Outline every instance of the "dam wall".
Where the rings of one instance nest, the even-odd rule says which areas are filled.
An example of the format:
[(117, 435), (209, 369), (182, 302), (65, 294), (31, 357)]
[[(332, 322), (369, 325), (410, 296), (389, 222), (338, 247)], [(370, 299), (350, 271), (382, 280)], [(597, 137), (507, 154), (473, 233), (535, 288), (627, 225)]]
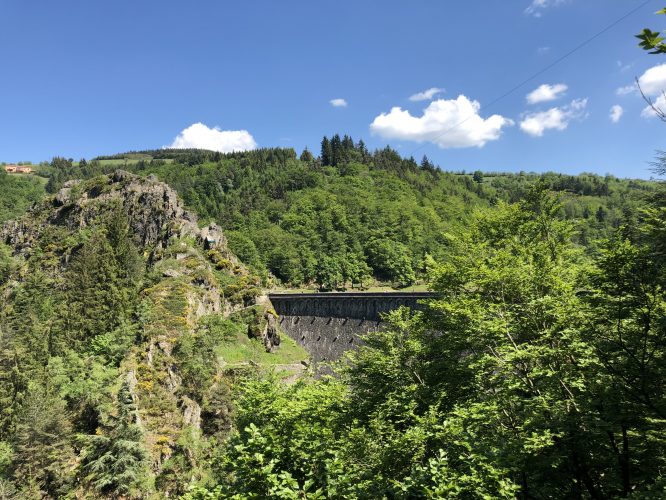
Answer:
[(279, 318), (279, 325), (282, 330), (306, 349), (314, 363), (338, 360), (348, 350), (354, 348), (362, 343), (361, 337), (367, 333), (384, 328), (383, 315), (402, 306), (418, 309), (423, 307), (422, 301), (436, 296), (431, 292), (342, 292), (340, 293), (313, 293), (301, 294), (275, 293), (268, 296)]

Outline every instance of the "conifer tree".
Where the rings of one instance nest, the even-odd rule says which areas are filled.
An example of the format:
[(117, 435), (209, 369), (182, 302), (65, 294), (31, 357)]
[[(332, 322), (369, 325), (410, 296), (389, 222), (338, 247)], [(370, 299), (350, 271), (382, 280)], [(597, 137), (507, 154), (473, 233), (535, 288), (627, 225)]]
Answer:
[(341, 162), (342, 158), (342, 141), (339, 134), (335, 134), (331, 139), (331, 149), (332, 153), (331, 160), (331, 166), (337, 166)]
[(116, 264), (113, 249), (103, 234), (97, 234), (84, 244), (80, 252), (73, 260), (67, 274), (68, 298), (70, 306), (68, 310), (68, 328), (72, 334), (72, 340), (83, 341), (93, 338), (97, 335), (112, 330), (120, 324), (120, 316), (126, 304), (119, 274), (120, 270)]
[(83, 437), (87, 442), (83, 454), (80, 468), (87, 483), (99, 494), (121, 497), (139, 498), (149, 489), (148, 480), (149, 474), (147, 453), (142, 444), (142, 431), (138, 424), (138, 415), (127, 380), (119, 390), (117, 402), (116, 415), (109, 416), (109, 421), (102, 433)]
[(67, 295), (70, 306), (67, 310), (67, 329), (75, 340), (82, 342), (91, 342), (98, 347), (96, 351), (103, 351), (112, 356), (112, 352), (123, 352), (132, 340), (132, 332), (127, 329), (136, 301), (143, 265), (131, 237), (126, 217), (120, 208), (116, 207), (111, 213), (106, 223), (105, 229), (85, 243), (79, 254), (74, 258), (67, 275)]
[(365, 144), (363, 140), (359, 140), (356, 146), (356, 150), (360, 153), (361, 157), (361, 162), (365, 164), (368, 162), (369, 158), (369, 153)]
[(312, 153), (308, 150), (307, 146), (303, 151), (300, 156), (300, 161), (307, 163), (311, 163), (314, 159)]
[(19, 484), (25, 486), (36, 485), (42, 493), (52, 497), (56, 497), (66, 492), (72, 475), (74, 456), (71, 445), (72, 429), (64, 401), (39, 383), (31, 383), (26, 397), (20, 409), (14, 434), (15, 461), (17, 465), (13, 475)]
[(13, 271), (16, 265), (13, 259), (9, 248), (4, 245), (0, 244), (0, 285), (7, 280)]
[(332, 166), (332, 151), (331, 144), (328, 137), (324, 136), (321, 143), (321, 157), (322, 165), (327, 166)]

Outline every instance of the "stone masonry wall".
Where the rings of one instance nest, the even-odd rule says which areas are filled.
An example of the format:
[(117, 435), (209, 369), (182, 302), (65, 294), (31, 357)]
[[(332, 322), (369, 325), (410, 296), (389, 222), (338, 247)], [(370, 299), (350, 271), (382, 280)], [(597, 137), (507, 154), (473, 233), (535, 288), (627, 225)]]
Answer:
[(428, 292), (405, 293), (401, 292), (367, 293), (353, 293), (283, 294), (270, 294), (269, 298), (279, 317), (280, 328), (307, 350), (314, 363), (338, 360), (348, 350), (360, 345), (362, 335), (383, 328), (382, 315), (401, 306), (405, 306), (415, 309), (421, 308), (420, 300), (431, 298), (435, 294)]

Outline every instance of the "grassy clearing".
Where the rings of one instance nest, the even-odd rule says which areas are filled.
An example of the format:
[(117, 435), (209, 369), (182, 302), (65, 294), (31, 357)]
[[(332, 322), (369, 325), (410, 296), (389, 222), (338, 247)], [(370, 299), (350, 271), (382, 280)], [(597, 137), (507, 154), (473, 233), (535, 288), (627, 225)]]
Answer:
[(296, 364), (308, 359), (308, 355), (302, 347), (284, 333), (281, 336), (281, 344), (279, 349), (273, 353), (267, 353), (262, 342), (257, 339), (252, 339), (247, 336), (246, 332), (239, 329), (233, 338), (218, 347), (217, 352), (218, 356), (227, 364), (240, 364), (255, 363), (261, 366), (269, 367), (277, 365), (281, 365)]

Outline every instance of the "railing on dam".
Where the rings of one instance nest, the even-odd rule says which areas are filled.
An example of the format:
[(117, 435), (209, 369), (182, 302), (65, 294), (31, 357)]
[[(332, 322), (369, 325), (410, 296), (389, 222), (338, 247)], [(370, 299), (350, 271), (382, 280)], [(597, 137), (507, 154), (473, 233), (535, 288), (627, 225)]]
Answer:
[(331, 292), (327, 293), (273, 293), (268, 295), (278, 315), (283, 316), (308, 316), (359, 319), (371, 321), (380, 321), (382, 314), (396, 309), (401, 306), (416, 308), (420, 307), (419, 301), (435, 297), (435, 292)]
[(362, 343), (362, 335), (382, 328), (382, 315), (403, 306), (413, 309), (420, 309), (424, 307), (424, 301), (436, 297), (435, 292), (333, 292), (331, 293), (272, 293), (268, 296), (278, 316), (281, 329), (305, 348), (314, 362), (335, 360), (341, 357), (344, 352)]

